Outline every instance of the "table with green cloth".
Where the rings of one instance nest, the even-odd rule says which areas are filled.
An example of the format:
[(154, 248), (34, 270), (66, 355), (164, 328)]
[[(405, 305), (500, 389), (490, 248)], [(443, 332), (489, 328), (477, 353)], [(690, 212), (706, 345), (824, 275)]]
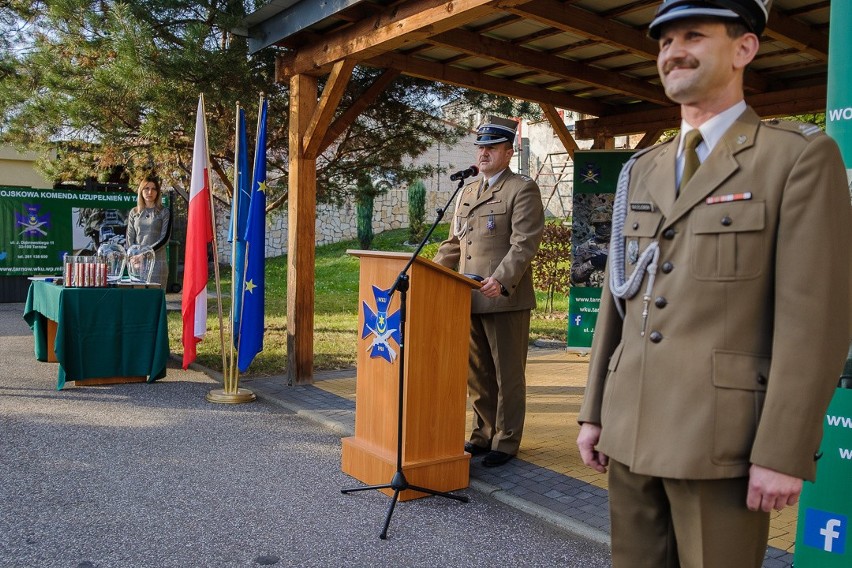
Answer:
[(50, 282), (33, 281), (29, 289), (23, 316), (33, 331), (35, 356), (40, 361), (48, 361), (48, 320), (56, 321), (55, 354), (59, 367), (57, 389), (62, 389), (66, 381), (113, 377), (146, 376), (149, 383), (165, 376), (169, 351), (165, 296), (161, 289), (153, 289), (122, 287), (100, 288), (65, 288)]

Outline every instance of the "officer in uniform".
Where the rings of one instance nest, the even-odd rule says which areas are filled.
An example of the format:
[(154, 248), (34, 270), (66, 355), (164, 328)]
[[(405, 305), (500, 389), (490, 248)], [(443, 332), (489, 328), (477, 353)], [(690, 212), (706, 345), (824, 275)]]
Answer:
[(513, 153), (517, 122), (499, 117), (489, 117), (476, 133), (477, 163), (482, 176), (466, 186), (457, 201), (449, 239), (440, 245), (435, 262), (462, 272), (482, 276), (482, 287), (472, 292), (468, 387), (474, 412), (473, 432), (464, 449), (474, 456), (484, 454), (483, 465), (492, 467), (504, 464), (517, 454), (523, 432), (526, 399), (525, 372), (529, 338), (530, 311), (536, 306), (530, 263), (539, 246), (544, 226), (543, 209), (539, 187), (530, 177), (513, 173), (508, 166)]
[(593, 343), (578, 444), (583, 461), (600, 473), (608, 469), (613, 567), (761, 567), (766, 548), (770, 511), (796, 504), (804, 479), (813, 480), (825, 411), (834, 392), (850, 340), (850, 205), (845, 168), (836, 144), (816, 126), (775, 120), (764, 122), (743, 101), (743, 72), (757, 52), (772, 0), (664, 0), (650, 26), (650, 36), (659, 41), (658, 69), (668, 97), (681, 106), (681, 134), (633, 157), (623, 169), (615, 199), (608, 271)]

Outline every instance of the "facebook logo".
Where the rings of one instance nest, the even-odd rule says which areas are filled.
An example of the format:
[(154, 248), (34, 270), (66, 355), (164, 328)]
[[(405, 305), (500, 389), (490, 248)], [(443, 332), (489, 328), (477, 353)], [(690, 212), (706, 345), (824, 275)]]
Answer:
[(580, 326), (582, 323), (582, 315), (580, 314), (570, 314), (569, 316), (570, 320), (574, 326)]
[(847, 517), (844, 515), (808, 508), (805, 515), (804, 544), (830, 553), (843, 554), (845, 550), (845, 543), (847, 523)]

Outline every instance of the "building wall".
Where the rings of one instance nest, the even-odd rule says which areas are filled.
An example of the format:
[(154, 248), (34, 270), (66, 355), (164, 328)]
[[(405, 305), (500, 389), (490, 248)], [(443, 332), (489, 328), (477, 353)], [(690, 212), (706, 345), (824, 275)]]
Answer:
[(21, 153), (8, 146), (0, 146), (0, 185), (11, 186), (21, 186), (39, 188), (50, 188), (53, 184), (36, 171), (34, 165), (38, 155), (34, 153)]

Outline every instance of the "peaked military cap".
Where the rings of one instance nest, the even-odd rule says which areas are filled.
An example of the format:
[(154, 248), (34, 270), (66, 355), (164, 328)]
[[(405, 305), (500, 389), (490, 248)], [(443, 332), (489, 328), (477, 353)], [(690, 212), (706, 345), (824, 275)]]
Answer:
[(765, 28), (772, 0), (664, 0), (658, 9), (649, 27), (649, 36), (654, 39), (659, 39), (662, 24), (685, 18), (698, 17), (710, 17), (728, 19), (739, 19), (752, 32), (760, 36)]
[(506, 142), (514, 142), (515, 137), (518, 124), (515, 120), (494, 116), (488, 116), (485, 121), (477, 130), (477, 137), (474, 144), (478, 146), (491, 145)]

